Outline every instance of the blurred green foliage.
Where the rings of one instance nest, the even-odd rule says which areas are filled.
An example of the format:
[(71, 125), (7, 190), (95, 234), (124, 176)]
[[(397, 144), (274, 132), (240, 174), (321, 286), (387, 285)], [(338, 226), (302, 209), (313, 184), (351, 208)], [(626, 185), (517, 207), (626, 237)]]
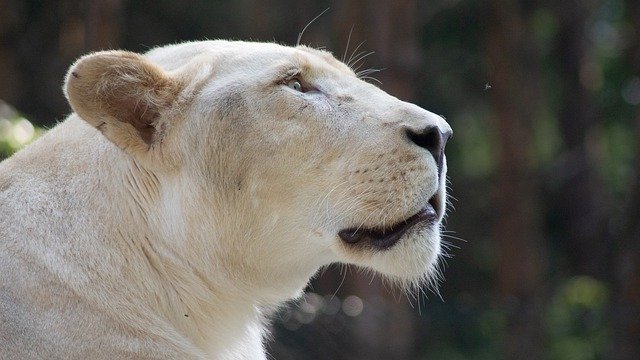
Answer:
[(41, 135), (43, 129), (36, 127), (28, 120), (23, 117), (17, 115), (9, 119), (5, 118), (0, 118), (0, 160), (8, 157), (21, 148), (27, 145)]
[(607, 345), (610, 341), (612, 335), (609, 329), (610, 323), (607, 319), (606, 308), (610, 291), (604, 283), (586, 276), (578, 276), (568, 279), (557, 288), (555, 293), (552, 297), (546, 315), (546, 326), (549, 339), (549, 358), (556, 360), (572, 359), (579, 360), (592, 360), (606, 358)]

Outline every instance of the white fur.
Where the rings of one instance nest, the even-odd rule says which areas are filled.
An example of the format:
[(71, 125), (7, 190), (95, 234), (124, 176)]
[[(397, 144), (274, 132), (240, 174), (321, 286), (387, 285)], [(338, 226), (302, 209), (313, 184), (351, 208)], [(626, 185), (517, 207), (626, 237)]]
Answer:
[[(434, 157), (406, 139), (405, 129), (436, 125), (447, 131), (449, 127), (442, 118), (391, 96), (357, 78), (351, 70), (327, 53), (303, 47), (291, 48), (273, 44), (215, 41), (177, 44), (152, 50), (143, 58), (126, 52), (95, 53), (79, 60), (70, 70), (65, 89), (75, 113), (27, 148), (0, 164), (0, 325), (0, 358), (263, 359), (264, 313), (299, 295), (318, 268), (335, 261), (370, 267), (406, 284), (430, 277), (440, 250), (439, 226), (420, 231), (411, 231), (397, 244), (384, 252), (349, 247), (336, 236), (341, 229), (358, 226), (379, 227), (397, 223), (417, 212), (436, 192), (444, 204), (444, 176), (438, 177)], [(137, 116), (153, 119), (153, 140), (143, 141), (135, 126), (117, 119), (125, 113), (112, 104), (130, 105)], [(286, 75), (301, 69), (301, 78), (321, 92), (300, 93), (286, 86)]]

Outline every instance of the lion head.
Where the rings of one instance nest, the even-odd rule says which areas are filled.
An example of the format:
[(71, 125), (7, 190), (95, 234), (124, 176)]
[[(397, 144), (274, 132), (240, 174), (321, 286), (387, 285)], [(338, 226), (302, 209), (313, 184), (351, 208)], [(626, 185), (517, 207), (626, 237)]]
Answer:
[(431, 277), (441, 250), (441, 227), (445, 211), (447, 166), (444, 148), (453, 131), (442, 117), (396, 98), (357, 77), (353, 70), (327, 52), (302, 46), (294, 47), (248, 42), (203, 41), (156, 48), (144, 56), (122, 51), (99, 52), (81, 58), (68, 73), (65, 91), (73, 109), (156, 178), (158, 185), (143, 205), (151, 229), (179, 254), (188, 253), (193, 268), (227, 274), (237, 282), (264, 289), (265, 298), (287, 298), (298, 293), (318, 267), (335, 262), (349, 263), (373, 269), (403, 282), (415, 282)]

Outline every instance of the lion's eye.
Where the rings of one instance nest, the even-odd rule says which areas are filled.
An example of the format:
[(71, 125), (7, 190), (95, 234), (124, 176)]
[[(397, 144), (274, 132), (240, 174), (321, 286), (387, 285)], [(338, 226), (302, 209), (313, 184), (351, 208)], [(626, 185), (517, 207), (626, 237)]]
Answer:
[(286, 84), (288, 87), (296, 91), (302, 92), (302, 85), (300, 81), (296, 79), (290, 79)]

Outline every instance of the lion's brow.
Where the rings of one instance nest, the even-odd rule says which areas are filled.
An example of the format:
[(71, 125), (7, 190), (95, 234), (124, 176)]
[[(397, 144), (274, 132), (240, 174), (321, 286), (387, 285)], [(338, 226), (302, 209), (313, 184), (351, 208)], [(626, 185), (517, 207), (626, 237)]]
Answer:
[[(296, 54), (297, 58), (301, 58), (301, 64), (304, 63), (310, 68), (312, 67), (309, 61), (304, 54), (304, 52), (317, 56), (326, 62), (330, 66), (341, 71), (347, 70), (353, 73), (353, 70), (339, 60), (334, 57), (332, 53), (324, 50), (316, 49), (306, 46), (299, 46), (297, 49), (301, 52)], [(303, 69), (303, 73), (307, 69)]]

